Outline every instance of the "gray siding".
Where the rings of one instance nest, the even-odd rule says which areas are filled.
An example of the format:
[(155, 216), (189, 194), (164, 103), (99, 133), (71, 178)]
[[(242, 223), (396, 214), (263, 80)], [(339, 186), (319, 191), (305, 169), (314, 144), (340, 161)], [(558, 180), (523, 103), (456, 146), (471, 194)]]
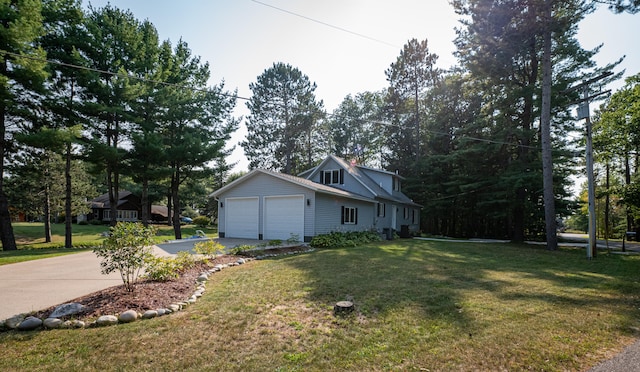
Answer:
[[(342, 198), (321, 194), (316, 194), (316, 206), (315, 210), (316, 216), (316, 227), (315, 234), (317, 235), (329, 233), (335, 231), (361, 231), (375, 228), (375, 203), (371, 202), (360, 201)], [(358, 224), (341, 224), (341, 218), (342, 206), (354, 208), (358, 208)]]
[[(264, 196), (304, 195), (305, 203), (304, 224), (304, 236), (314, 236), (315, 212), (315, 192), (304, 187), (261, 173), (259, 173), (218, 196), (218, 210), (219, 214), (218, 223), (218, 229), (219, 233), (226, 233), (225, 220), (225, 208), (220, 208), (220, 202), (224, 202), (226, 198), (235, 197), (259, 197), (259, 235), (264, 234)], [(309, 198), (309, 206), (305, 201)]]
[(394, 193), (392, 189), (393, 187), (393, 176), (387, 174), (366, 169), (360, 169), (360, 171), (364, 173), (372, 179), (373, 181), (390, 194)]

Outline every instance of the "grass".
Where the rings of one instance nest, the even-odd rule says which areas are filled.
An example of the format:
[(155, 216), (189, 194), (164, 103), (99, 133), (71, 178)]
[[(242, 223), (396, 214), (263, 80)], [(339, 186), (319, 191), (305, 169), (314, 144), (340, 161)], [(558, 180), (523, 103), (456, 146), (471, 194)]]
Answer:
[[(103, 233), (109, 230), (109, 226), (103, 225), (73, 225), (73, 236), (72, 240), (74, 247), (79, 249), (64, 249), (65, 231), (65, 224), (52, 224), (52, 242), (46, 244), (44, 236), (44, 223), (28, 223), (12, 223), (18, 251), (0, 251), (0, 265), (32, 260), (79, 252), (88, 248), (101, 245), (104, 238)], [(188, 237), (196, 234), (196, 230), (203, 230), (207, 236), (217, 236), (217, 228), (201, 228), (194, 225), (183, 225), (182, 230), (183, 237)], [(159, 229), (155, 239), (158, 244), (167, 240), (174, 239), (173, 227), (165, 225), (155, 225)]]
[[(585, 370), (634, 340), (639, 325), (640, 289), (639, 277), (640, 257), (602, 254), (595, 260), (585, 261), (582, 250), (563, 250), (551, 252), (535, 247), (506, 244), (495, 245), (466, 243), (399, 240), (346, 249), (321, 250), (308, 254), (253, 262), (217, 273), (210, 278), (208, 290), (199, 302), (182, 312), (166, 317), (109, 328), (0, 334), (0, 370), (53, 369), (76, 370), (254, 370), (258, 371), (393, 370)], [(332, 308), (336, 301), (353, 298), (357, 313), (343, 318), (333, 316)]]

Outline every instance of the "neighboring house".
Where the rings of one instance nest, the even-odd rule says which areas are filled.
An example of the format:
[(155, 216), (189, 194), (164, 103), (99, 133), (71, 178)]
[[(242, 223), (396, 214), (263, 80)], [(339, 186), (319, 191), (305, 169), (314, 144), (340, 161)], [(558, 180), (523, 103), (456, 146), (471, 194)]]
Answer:
[[(117, 221), (139, 221), (142, 216), (142, 206), (141, 199), (134, 194), (125, 190), (119, 191), (117, 207)], [(92, 212), (86, 216), (87, 221), (97, 219), (106, 223), (110, 221), (110, 204), (108, 194), (103, 194), (94, 199), (89, 202)], [(168, 207), (159, 205), (150, 205), (149, 222), (154, 223), (166, 222), (168, 219)]]
[(395, 230), (406, 235), (419, 229), (421, 207), (401, 192), (401, 176), (391, 172), (350, 164), (342, 159), (331, 155), (316, 167), (301, 173), (300, 177), (259, 169), (254, 170), (211, 194), (218, 200), (218, 231), (220, 237), (268, 240), (280, 239), (284, 240), (294, 237), (309, 242), (313, 236), (336, 231), (352, 231), (375, 230), (389, 238)]
[[(123, 190), (118, 193), (117, 210), (116, 221), (138, 221), (141, 214), (141, 201), (139, 197), (126, 190)], [(92, 211), (87, 220), (93, 220), (95, 219), (107, 222), (111, 220), (111, 206), (108, 194), (103, 194), (90, 201), (90, 207)]]

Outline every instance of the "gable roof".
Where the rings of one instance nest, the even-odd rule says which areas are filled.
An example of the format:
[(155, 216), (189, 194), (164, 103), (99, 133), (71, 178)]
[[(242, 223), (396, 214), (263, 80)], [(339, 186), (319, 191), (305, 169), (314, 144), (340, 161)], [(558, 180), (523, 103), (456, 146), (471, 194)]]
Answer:
[[(110, 208), (109, 194), (105, 193), (95, 198), (90, 201), (90, 208), (102, 209), (102, 208), (106, 209)], [(127, 202), (126, 198), (133, 194), (129, 191), (125, 190), (121, 190), (118, 194), (117, 199), (117, 207)]]
[(210, 196), (217, 197), (232, 188), (251, 179), (257, 175), (262, 174), (277, 178), (320, 193), (369, 202), (375, 202), (370, 198), (340, 189), (335, 188), (330, 186), (317, 183), (307, 179), (295, 176), (262, 169), (255, 169), (244, 176), (211, 193)]
[(374, 198), (380, 198), (388, 200), (421, 207), (422, 206), (414, 202), (401, 192), (392, 194), (388, 192), (366, 174), (365, 170), (374, 171), (403, 179), (404, 178), (392, 172), (357, 165), (353, 166), (343, 159), (333, 155), (329, 155), (326, 159), (321, 162), (318, 166), (306, 171), (300, 174), (305, 174), (307, 179), (311, 178), (330, 160), (332, 160), (351, 175), (358, 182), (372, 194)]

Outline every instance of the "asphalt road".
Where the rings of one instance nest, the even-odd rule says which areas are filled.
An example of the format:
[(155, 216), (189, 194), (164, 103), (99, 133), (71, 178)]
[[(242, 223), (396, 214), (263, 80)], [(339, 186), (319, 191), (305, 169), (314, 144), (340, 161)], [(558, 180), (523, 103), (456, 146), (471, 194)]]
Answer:
[[(586, 245), (588, 242), (588, 234), (560, 233), (559, 232), (558, 236), (563, 239), (569, 241), (574, 241)], [(629, 251), (636, 251), (640, 252), (640, 242), (632, 241), (625, 241), (625, 249)], [(622, 250), (622, 241), (608, 241), (608, 247), (615, 250)], [(602, 239), (597, 239), (597, 245), (599, 249), (607, 249), (607, 241)]]

